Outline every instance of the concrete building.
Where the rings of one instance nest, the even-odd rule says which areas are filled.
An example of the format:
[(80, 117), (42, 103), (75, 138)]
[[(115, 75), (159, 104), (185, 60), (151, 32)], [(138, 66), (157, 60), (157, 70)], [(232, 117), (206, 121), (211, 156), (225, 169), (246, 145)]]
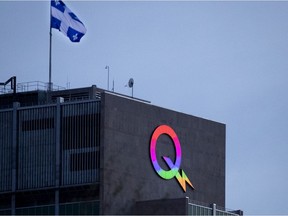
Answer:
[(0, 94), (0, 214), (174, 214), (197, 215), (242, 215), (242, 211), (226, 211), (225, 206), (225, 125), (220, 123), (189, 115), (155, 106), (146, 101), (92, 87), (85, 88), (51, 91), (37, 89), (33, 91)]

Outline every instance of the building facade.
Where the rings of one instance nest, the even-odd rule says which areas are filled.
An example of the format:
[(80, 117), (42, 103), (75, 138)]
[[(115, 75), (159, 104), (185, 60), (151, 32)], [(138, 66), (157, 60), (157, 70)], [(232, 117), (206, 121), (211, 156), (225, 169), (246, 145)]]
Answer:
[(225, 206), (225, 125), (223, 124), (155, 106), (146, 101), (102, 90), (93, 86), (88, 88), (66, 90), (50, 92), (36, 90), (32, 92), (0, 95), (0, 214), (146, 214), (227, 215), (242, 214), (241, 210), (237, 212), (226, 211)]

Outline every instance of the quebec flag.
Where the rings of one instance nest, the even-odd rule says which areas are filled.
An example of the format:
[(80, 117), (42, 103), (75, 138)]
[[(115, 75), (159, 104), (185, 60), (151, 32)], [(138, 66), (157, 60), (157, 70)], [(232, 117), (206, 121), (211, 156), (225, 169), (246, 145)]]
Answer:
[(84, 25), (72, 11), (60, 0), (52, 0), (51, 3), (51, 28), (53, 28), (57, 29), (63, 33), (65, 35), (73, 42), (79, 42), (86, 32), (87, 31)]

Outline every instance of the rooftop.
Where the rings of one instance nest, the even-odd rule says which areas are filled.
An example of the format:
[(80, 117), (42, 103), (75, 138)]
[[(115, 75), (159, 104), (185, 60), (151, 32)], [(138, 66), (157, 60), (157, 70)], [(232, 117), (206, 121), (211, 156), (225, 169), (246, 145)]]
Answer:
[[(16, 92), (21, 92), (38, 91), (48, 91), (48, 83), (43, 82), (39, 81), (30, 81), (32, 82), (28, 82), (18, 83), (16, 85)], [(7, 94), (12, 93), (14, 92), (14, 88), (13, 86), (1, 85), (0, 88), (0, 95), (3, 94)], [(65, 90), (66, 88), (56, 85), (52, 85), (52, 91), (54, 91)]]
[(57, 97), (61, 97), (64, 98), (64, 102), (84, 100), (95, 99), (101, 99), (101, 93), (104, 92), (131, 99), (147, 103), (150, 103), (150, 101), (143, 100), (138, 98), (132, 97), (115, 92), (110, 91), (98, 88), (94, 84), (90, 87), (78, 88), (71, 89), (56, 85), (53, 84), (51, 90), (49, 90), (49, 83), (38, 81), (25, 82), (16, 84), (16, 77), (12, 77), (4, 83), (0, 83), (0, 109), (4, 109), (13, 107), (13, 102), (19, 102), (23, 106), (27, 106), (42, 105), (47, 104), (56, 103)]

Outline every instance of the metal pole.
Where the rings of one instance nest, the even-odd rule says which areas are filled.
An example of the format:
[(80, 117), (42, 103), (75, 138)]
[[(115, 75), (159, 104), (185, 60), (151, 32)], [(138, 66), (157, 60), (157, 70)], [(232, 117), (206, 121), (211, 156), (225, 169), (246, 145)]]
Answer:
[(107, 86), (107, 90), (109, 90), (109, 71), (110, 69), (108, 65), (104, 68), (108, 70), (108, 77)]
[(51, 67), (52, 63), (52, 56), (51, 58), (52, 52), (52, 35), (51, 20), (51, 2), (50, 4), (50, 25), (49, 40), (49, 76), (48, 91), (51, 91), (52, 89), (52, 65)]
[(60, 97), (57, 98), (56, 113), (56, 125), (54, 125), (56, 130), (56, 135), (55, 142), (56, 146), (55, 150), (55, 169), (56, 173), (55, 177), (55, 184), (56, 188), (55, 193), (55, 215), (59, 215), (59, 205), (60, 201), (59, 197), (59, 193), (61, 170), (60, 172), (61, 166), (61, 160), (60, 153), (61, 149), (60, 145), (61, 141), (61, 103), (65, 102), (64, 101), (64, 98)]
[(17, 83), (16, 80), (16, 76), (13, 76), (11, 82), (11, 86), (13, 90), (13, 93), (16, 94), (16, 87)]
[(217, 208), (215, 203), (213, 203), (212, 206), (212, 210), (213, 216), (216, 216), (217, 212)]
[(11, 214), (14, 215), (16, 214), (16, 195), (15, 195), (17, 187), (17, 161), (18, 155), (17, 150), (18, 142), (17, 144), (18, 138), (17, 124), (18, 120), (18, 108), (20, 107), (20, 103), (18, 102), (14, 102), (13, 104), (12, 123), (12, 183), (11, 181), (12, 186), (11, 207)]

